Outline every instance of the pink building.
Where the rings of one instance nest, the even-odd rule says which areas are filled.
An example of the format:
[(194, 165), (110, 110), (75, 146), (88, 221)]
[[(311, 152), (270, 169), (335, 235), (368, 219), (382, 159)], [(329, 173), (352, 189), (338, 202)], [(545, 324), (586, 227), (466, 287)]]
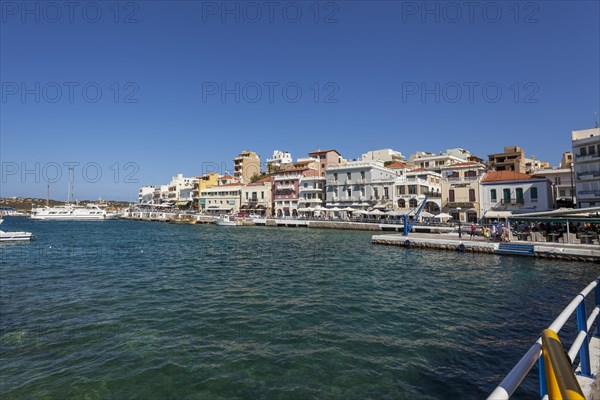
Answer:
[(343, 159), (339, 153), (333, 149), (328, 150), (319, 150), (312, 152), (308, 153), (309, 157), (315, 158), (319, 161), (318, 170), (320, 176), (325, 177), (325, 172), (328, 168), (337, 166), (343, 163)]

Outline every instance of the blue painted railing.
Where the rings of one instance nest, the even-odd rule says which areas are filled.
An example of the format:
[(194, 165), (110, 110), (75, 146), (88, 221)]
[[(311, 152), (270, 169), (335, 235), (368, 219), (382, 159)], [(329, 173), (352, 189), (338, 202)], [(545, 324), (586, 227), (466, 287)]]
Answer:
[[(558, 333), (573, 313), (576, 311), (578, 335), (567, 353), (572, 363), (579, 354), (582, 376), (592, 376), (589, 347), (589, 333), (596, 321), (595, 336), (600, 337), (600, 276), (576, 296), (547, 329)], [(547, 398), (547, 380), (545, 374), (544, 362), (542, 354), (542, 341), (541, 336), (530, 348), (522, 358), (488, 397), (487, 400), (507, 400), (520, 385), (524, 378), (535, 364), (537, 362), (539, 366), (539, 378), (540, 398)], [(588, 317), (586, 311), (585, 298), (593, 289), (595, 293), (595, 306)]]

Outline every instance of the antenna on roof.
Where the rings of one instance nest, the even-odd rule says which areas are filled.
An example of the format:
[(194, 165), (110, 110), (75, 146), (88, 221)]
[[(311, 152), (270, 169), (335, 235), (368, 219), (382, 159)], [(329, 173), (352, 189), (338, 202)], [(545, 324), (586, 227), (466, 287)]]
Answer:
[(598, 128), (599, 124), (598, 126), (598, 113), (596, 112), (594, 112), (595, 116), (595, 128)]

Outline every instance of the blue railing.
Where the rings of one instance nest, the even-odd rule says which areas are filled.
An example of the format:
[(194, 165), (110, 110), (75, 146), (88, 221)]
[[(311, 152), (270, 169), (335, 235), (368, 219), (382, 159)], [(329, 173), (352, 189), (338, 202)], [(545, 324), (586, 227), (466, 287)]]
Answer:
[[(572, 364), (575, 358), (579, 354), (581, 368), (580, 375), (591, 377), (592, 373), (591, 368), (589, 346), (589, 333), (596, 321), (595, 336), (600, 337), (600, 276), (576, 296), (547, 329), (558, 333), (573, 313), (576, 312), (578, 334), (567, 354)], [(487, 400), (508, 400), (537, 361), (539, 367), (539, 376), (540, 398), (546, 397), (548, 393), (542, 350), (542, 338), (540, 337), (530, 348), (522, 358), (488, 397)], [(588, 317), (586, 311), (585, 298), (593, 289), (595, 293), (595, 306)]]

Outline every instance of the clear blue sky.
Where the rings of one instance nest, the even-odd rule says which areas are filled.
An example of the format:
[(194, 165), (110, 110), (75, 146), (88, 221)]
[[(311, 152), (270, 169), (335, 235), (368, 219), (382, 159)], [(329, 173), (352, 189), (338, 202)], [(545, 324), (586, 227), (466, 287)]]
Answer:
[[(51, 198), (67, 199), (67, 162), (79, 162), (75, 169), (76, 198), (136, 200), (139, 185), (167, 183), (174, 174), (198, 175), (218, 163), (222, 172), (232, 169), (232, 158), (243, 149), (254, 150), (265, 160), (276, 149), (291, 151), (295, 159), (317, 148), (336, 148), (345, 158), (355, 158), (366, 150), (391, 147), (407, 155), (419, 151), (438, 152), (451, 147), (463, 147), (484, 158), (508, 145), (520, 145), (529, 155), (558, 164), (562, 152), (570, 149), (570, 131), (594, 127), (594, 113), (600, 110), (600, 10), (598, 1), (481, 2), (469, 9), (464, 2), (343, 1), (256, 2), (150, 1), (126, 2), (77, 2), (70, 8), (62, 3), (1, 1), (0, 69), (2, 85), (0, 120), (0, 156), (3, 166), (0, 196), (46, 196), (45, 178), (52, 179)], [(59, 164), (62, 172), (60, 181), (55, 175)], [(82, 167), (87, 164), (87, 176), (82, 178)], [(295, 99), (299, 88), (303, 97)]]

